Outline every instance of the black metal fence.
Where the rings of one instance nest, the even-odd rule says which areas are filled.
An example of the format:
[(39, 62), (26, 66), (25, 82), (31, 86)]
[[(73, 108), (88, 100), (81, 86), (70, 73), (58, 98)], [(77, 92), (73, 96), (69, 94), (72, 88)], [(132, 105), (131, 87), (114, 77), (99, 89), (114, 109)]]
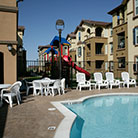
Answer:
[[(134, 62), (107, 62), (109, 61), (105, 62), (99, 60), (99, 61), (94, 62), (92, 61), (74, 62), (75, 64), (75, 66), (77, 66), (89, 72), (90, 74), (90, 78), (93, 79), (93, 73), (96, 72), (102, 72), (104, 79), (105, 77), (105, 72), (107, 72), (109, 71), (114, 73), (115, 78), (121, 79), (121, 72), (125, 71), (129, 72), (131, 78), (134, 78), (138, 80), (138, 64), (137, 64)], [(18, 76), (19, 78), (24, 77), (34, 77), (39, 76), (43, 78), (44, 77), (49, 77), (55, 79), (59, 78), (59, 62), (57, 61), (52, 62), (54, 63), (43, 61), (33, 60), (30, 60), (26, 61), (26, 70), (23, 66), (20, 70), (24, 69), (23, 73), (19, 74)], [(66, 87), (71, 87), (72, 89), (75, 85), (76, 87), (76, 74), (77, 70), (76, 70), (67, 63), (62, 61), (62, 77), (66, 78)], [(21, 62), (25, 63), (23, 61), (19, 61), (17, 62)]]

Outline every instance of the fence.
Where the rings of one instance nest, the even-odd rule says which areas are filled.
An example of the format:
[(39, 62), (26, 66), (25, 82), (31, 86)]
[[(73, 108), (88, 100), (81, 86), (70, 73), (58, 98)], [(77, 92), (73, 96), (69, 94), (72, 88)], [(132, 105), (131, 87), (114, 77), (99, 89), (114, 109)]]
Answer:
[[(92, 75), (90, 76), (93, 80), (93, 73), (96, 72), (102, 72), (102, 73), (105, 78), (104, 74), (109, 71), (114, 73), (115, 78), (121, 79), (121, 72), (125, 71), (129, 72), (131, 78), (134, 78), (138, 80), (138, 64), (137, 64), (133, 62), (111, 62), (95, 61), (97, 62), (89, 61), (85, 61), (81, 62), (81, 61), (79, 62), (74, 62), (76, 66), (80, 66), (79, 67), (84, 69), (90, 73)], [(34, 76), (40, 76), (45, 77), (45, 76), (56, 79), (59, 78), (59, 65), (57, 61), (55, 61), (52, 63), (44, 61), (39, 61), (30, 60), (26, 61), (26, 71), (25, 73), (20, 75), (19, 77)], [(67, 87), (74, 87), (76, 84), (76, 74), (77, 70), (76, 70), (71, 67), (65, 62), (62, 61), (62, 77), (66, 78), (66, 81)], [(22, 62), (21, 60), (20, 62)]]

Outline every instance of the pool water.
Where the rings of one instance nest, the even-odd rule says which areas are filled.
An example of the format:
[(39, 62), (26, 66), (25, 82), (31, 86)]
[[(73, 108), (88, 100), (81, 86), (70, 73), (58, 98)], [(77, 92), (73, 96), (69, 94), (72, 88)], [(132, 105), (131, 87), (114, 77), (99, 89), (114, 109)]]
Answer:
[(138, 96), (105, 96), (103, 97), (96, 97), (83, 101), (85, 102), (80, 103), (65, 105), (67, 107), (76, 114), (78, 115), (76, 119), (73, 124), (70, 135), (70, 138), (138, 138)]

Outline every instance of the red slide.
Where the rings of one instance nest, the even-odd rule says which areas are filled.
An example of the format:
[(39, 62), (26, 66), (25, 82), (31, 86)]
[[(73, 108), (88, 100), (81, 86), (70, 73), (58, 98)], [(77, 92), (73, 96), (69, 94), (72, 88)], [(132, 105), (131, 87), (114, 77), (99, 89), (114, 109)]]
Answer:
[(80, 72), (85, 73), (86, 74), (86, 78), (89, 79), (90, 77), (90, 73), (83, 69), (79, 67), (75, 64), (74, 65), (74, 61), (73, 63), (72, 60), (69, 56), (64, 55), (63, 58), (64, 61), (68, 63), (68, 65), (72, 67)]

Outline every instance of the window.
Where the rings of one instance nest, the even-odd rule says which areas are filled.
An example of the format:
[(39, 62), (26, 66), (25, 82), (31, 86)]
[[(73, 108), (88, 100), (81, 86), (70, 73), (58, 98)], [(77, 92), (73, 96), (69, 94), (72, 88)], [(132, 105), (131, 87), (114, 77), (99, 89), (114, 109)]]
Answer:
[(108, 54), (108, 47), (109, 46), (105, 45), (105, 54)]
[(104, 30), (100, 27), (97, 27), (95, 30), (96, 36), (101, 37), (102, 36), (102, 32)]
[(78, 36), (78, 40), (81, 41), (81, 32), (79, 32)]
[(109, 67), (109, 71), (113, 71), (113, 65), (114, 67), (113, 62), (114, 61), (110, 61), (109, 64), (110, 64)]
[(113, 31), (112, 28), (110, 34), (111, 32), (111, 37), (113, 35)]
[(110, 44), (111, 52), (110, 54), (113, 54), (113, 44)]
[(120, 57), (122, 58), (118, 58), (118, 68), (125, 68), (125, 57)]
[(96, 69), (102, 69), (102, 66), (104, 62), (103, 60), (96, 60)]
[(135, 64), (133, 66), (134, 72), (138, 72), (138, 56), (136, 56), (135, 59)]
[(96, 43), (95, 46), (95, 54), (103, 54), (103, 50), (102, 52), (103, 47), (103, 43)]
[(108, 62), (105, 62), (105, 70), (108, 70)]
[(63, 48), (63, 55), (68, 55), (68, 48), (69, 47), (65, 46)]
[(133, 43), (134, 45), (138, 45), (138, 27), (137, 27), (133, 29)]
[(81, 67), (81, 62), (80, 63), (79, 61), (78, 66)]
[(135, 15), (138, 15), (138, 0), (135, 0)]
[(80, 58), (81, 54), (81, 47), (78, 47), (78, 55)]
[(118, 36), (118, 49), (126, 48), (125, 47), (125, 32), (121, 32), (123, 33), (119, 33)]

